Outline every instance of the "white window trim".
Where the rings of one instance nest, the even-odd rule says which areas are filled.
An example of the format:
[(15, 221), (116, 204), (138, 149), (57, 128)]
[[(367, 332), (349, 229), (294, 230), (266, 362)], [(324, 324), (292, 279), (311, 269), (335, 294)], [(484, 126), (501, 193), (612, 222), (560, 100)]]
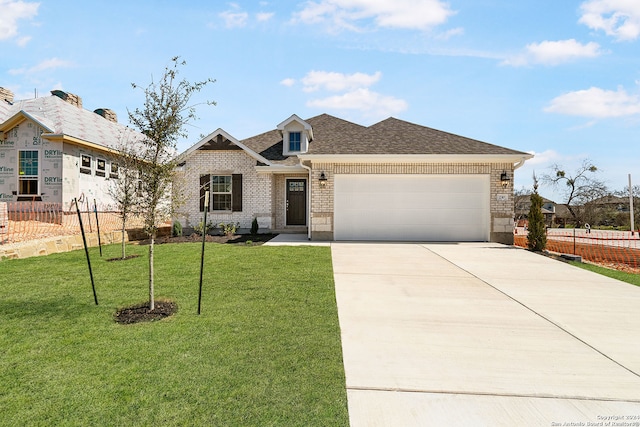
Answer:
[[(210, 175), (209, 184), (211, 198), (210, 196), (210, 212), (233, 212), (233, 178), (232, 174), (214, 174), (216, 173)], [(213, 192), (213, 180), (214, 176), (217, 177), (229, 177), (230, 181), (230, 191), (226, 192)], [(230, 205), (229, 209), (214, 209), (214, 194), (223, 195), (230, 195)]]
[[(107, 163), (106, 159), (98, 157), (96, 157), (96, 162), (95, 175), (97, 176), (106, 178), (107, 176)], [(98, 165), (100, 161), (104, 162), (104, 169), (99, 169)], [(102, 175), (98, 174), (102, 173)]]
[[(293, 155), (302, 154), (307, 152), (308, 142), (308, 136), (306, 130), (294, 130), (290, 131), (283, 131), (283, 155)], [(290, 150), (290, 133), (300, 133), (300, 151), (294, 151)]]
[[(109, 167), (109, 178), (112, 179), (119, 179), (120, 167), (118, 163), (116, 162), (110, 162)], [(116, 172), (113, 171), (114, 164), (116, 167)]]
[[(41, 168), (40, 155), (40, 151), (36, 150), (20, 149), (18, 152), (18, 160), (17, 171), (18, 181), (17, 196), (40, 196), (39, 192), (41, 187), (40, 184), (40, 176)], [(20, 174), (20, 152), (38, 152), (38, 158), (37, 175), (27, 175), (23, 178)], [(24, 181), (37, 181), (37, 194), (24, 194), (20, 192), (20, 181)]]
[[(89, 175), (93, 175), (94, 167), (94, 165), (93, 156), (89, 154), (84, 153), (80, 153), (79, 165), (79, 169), (80, 173)], [(90, 165), (88, 168), (84, 166), (83, 165), (83, 157), (85, 156), (89, 158)], [(88, 173), (83, 171), (87, 171), (88, 169)]]

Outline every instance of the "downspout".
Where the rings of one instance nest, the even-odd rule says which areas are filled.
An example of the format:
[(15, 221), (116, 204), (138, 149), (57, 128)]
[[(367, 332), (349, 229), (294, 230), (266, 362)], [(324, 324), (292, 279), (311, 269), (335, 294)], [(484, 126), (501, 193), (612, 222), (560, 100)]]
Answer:
[(300, 166), (309, 171), (308, 188), (309, 189), (308, 194), (307, 207), (308, 205), (307, 212), (308, 216), (307, 220), (308, 228), (308, 240), (311, 241), (311, 203), (312, 197), (311, 199), (312, 187), (312, 171), (311, 167), (305, 166), (301, 159)]

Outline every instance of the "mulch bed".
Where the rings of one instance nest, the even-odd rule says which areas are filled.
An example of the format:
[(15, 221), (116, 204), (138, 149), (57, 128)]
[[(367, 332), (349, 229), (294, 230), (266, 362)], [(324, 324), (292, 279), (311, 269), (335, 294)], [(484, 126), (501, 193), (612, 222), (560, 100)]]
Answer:
[[(177, 306), (175, 302), (169, 301), (156, 301), (154, 310), (149, 310), (148, 302), (143, 303), (130, 307), (123, 308), (117, 311), (114, 316), (115, 321), (121, 324), (130, 324), (142, 322), (149, 322), (161, 320), (174, 314), (177, 310)], [(261, 245), (278, 235), (276, 234), (259, 234), (255, 235), (245, 234), (240, 235), (206, 235), (206, 242), (242, 245)], [(187, 236), (170, 237), (170, 236), (157, 238), (155, 243), (160, 244), (194, 242), (202, 242), (202, 236), (195, 234)], [(107, 260), (109, 261), (119, 261), (124, 259), (120, 257)], [(125, 259), (135, 258), (141, 255), (129, 255)], [(140, 244), (149, 244), (148, 240), (138, 242)]]
[[(240, 234), (236, 235), (206, 235), (206, 242), (220, 243), (224, 244), (261, 245), (277, 236), (277, 234), (258, 234), (254, 235), (248, 234)], [(195, 242), (202, 242), (202, 236), (194, 233), (188, 236), (168, 237), (161, 237), (156, 239), (156, 244)], [(149, 240), (141, 242), (143, 244), (147, 244)]]
[(155, 304), (154, 310), (149, 310), (148, 302), (138, 304), (134, 306), (121, 309), (117, 311), (114, 317), (116, 321), (121, 324), (130, 324), (142, 322), (151, 322), (161, 320), (174, 314), (177, 310), (177, 303), (170, 301), (156, 301)]

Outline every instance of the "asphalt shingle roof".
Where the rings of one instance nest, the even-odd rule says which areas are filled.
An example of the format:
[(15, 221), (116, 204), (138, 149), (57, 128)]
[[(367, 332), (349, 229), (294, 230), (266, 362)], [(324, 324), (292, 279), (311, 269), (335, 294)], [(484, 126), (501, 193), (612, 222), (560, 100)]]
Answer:
[(0, 124), (14, 116), (22, 110), (51, 130), (51, 133), (65, 135), (111, 148), (116, 148), (124, 141), (129, 141), (140, 138), (140, 134), (119, 123), (112, 122), (93, 112), (73, 105), (54, 95), (45, 97), (15, 101), (12, 106), (5, 102), (4, 108), (0, 108)]
[[(430, 128), (393, 118), (392, 117), (368, 127), (349, 122), (326, 114), (304, 120), (312, 126), (314, 138), (309, 145), (308, 154), (314, 155), (364, 155), (368, 154), (381, 155), (457, 154), (462, 155), (511, 155), (515, 154), (528, 155), (522, 152)], [(282, 155), (282, 136), (279, 131), (274, 130), (240, 141), (245, 145), (277, 164), (298, 164), (295, 156), (287, 158)]]

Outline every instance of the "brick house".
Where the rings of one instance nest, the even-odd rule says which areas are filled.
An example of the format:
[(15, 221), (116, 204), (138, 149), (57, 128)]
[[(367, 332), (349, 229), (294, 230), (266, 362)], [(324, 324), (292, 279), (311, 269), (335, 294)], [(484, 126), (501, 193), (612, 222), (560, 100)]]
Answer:
[[(243, 140), (238, 140), (220, 128), (179, 155), (180, 184), (186, 202), (178, 210), (178, 219), (187, 227), (198, 225), (205, 207), (212, 223), (240, 222), (241, 228), (248, 228), (255, 217), (262, 231), (305, 233), (313, 240), (487, 241), (513, 243), (513, 172), (532, 155), (392, 118), (366, 127), (325, 114), (304, 120), (294, 114), (272, 130)], [(209, 206), (204, 205), (204, 192), (212, 191)]]
[(113, 111), (103, 108), (90, 111), (83, 108), (81, 98), (71, 93), (55, 90), (48, 96), (16, 101), (12, 92), (0, 87), (0, 202), (19, 202), (24, 201), (41, 202), (67, 211), (71, 206), (73, 199), (83, 195), (103, 209), (108, 208), (112, 201), (108, 193), (110, 181), (118, 178), (118, 145), (124, 142), (141, 139), (142, 135), (117, 122), (117, 117)]

